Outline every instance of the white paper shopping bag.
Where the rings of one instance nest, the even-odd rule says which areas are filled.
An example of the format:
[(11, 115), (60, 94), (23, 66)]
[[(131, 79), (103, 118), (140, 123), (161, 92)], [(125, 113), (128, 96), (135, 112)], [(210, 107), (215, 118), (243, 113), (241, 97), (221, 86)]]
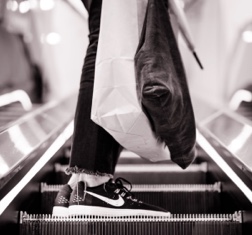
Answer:
[(151, 161), (158, 161), (170, 159), (170, 153), (166, 145), (158, 141), (153, 132), (148, 119), (143, 112), (137, 96), (134, 63), (134, 58), (139, 40), (142, 22), (144, 18), (140, 15), (146, 7), (147, 1), (131, 0), (103, 0), (99, 40), (96, 62), (94, 88), (92, 105), (91, 118), (93, 121), (102, 127), (115, 138), (115, 140), (128, 150), (133, 152)]

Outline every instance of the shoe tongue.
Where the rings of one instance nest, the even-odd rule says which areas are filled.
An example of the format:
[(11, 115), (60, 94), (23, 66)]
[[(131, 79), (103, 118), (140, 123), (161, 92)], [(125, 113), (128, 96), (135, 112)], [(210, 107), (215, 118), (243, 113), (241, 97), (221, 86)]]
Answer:
[(106, 185), (113, 186), (117, 184), (115, 183), (114, 179), (110, 179), (107, 183), (104, 184)]
[(109, 179), (110, 180), (106, 183), (113, 183), (114, 185), (115, 182), (113, 178)]

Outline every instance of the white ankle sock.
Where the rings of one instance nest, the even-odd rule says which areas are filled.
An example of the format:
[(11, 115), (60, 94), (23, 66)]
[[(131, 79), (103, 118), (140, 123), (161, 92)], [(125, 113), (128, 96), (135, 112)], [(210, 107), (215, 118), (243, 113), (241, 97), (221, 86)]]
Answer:
[(78, 181), (79, 177), (79, 174), (75, 174), (73, 173), (70, 178), (68, 182), (68, 185), (73, 189), (77, 184), (79, 180)]
[(108, 176), (100, 176), (94, 175), (83, 173), (79, 173), (77, 174), (73, 174), (68, 182), (68, 183), (72, 189), (76, 186), (79, 181), (84, 181), (86, 183), (87, 187), (95, 187), (100, 185), (108, 181), (111, 178)]

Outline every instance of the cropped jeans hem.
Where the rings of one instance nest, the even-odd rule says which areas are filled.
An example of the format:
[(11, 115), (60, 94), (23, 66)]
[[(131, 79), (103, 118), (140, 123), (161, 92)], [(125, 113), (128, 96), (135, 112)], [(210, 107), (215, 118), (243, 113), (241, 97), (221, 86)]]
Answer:
[(85, 174), (97, 176), (101, 177), (106, 176), (110, 178), (113, 178), (113, 175), (111, 174), (99, 172), (100, 171), (93, 172), (89, 170), (77, 167), (78, 166), (73, 166), (75, 167), (68, 167), (65, 171), (65, 172), (67, 175), (74, 174), (79, 174), (83, 173)]

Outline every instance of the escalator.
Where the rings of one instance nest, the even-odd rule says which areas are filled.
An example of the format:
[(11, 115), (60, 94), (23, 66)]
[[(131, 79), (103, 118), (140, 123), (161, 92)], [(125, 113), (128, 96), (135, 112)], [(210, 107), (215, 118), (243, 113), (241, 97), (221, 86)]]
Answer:
[(36, 110), (40, 105), (41, 104), (38, 104), (32, 103), (28, 95), (25, 91), (21, 90), (14, 90), (10, 91), (0, 95), (0, 130), (1, 132), (8, 128), (15, 122), (27, 114)]
[[(59, 165), (55, 163), (55, 171), (58, 176), (56, 184), (52, 184), (44, 182), (40, 184), (41, 198), (41, 209), (40, 213), (34, 214), (22, 212), (21, 217), (21, 234), (64, 234), (65, 231), (68, 234), (175, 234), (242, 234), (242, 220), (243, 212), (239, 211), (238, 208), (224, 207), (222, 201), (228, 198), (223, 198), (221, 181), (211, 182), (207, 177), (207, 171), (208, 167), (206, 163), (194, 163), (184, 172), (171, 163), (150, 164), (136, 157), (130, 157), (130, 153), (125, 151), (121, 157), (120, 161), (116, 169), (115, 177), (122, 176), (130, 180), (133, 185), (131, 190), (139, 199), (152, 204), (163, 207), (172, 213), (171, 218), (159, 217), (137, 216), (75, 216), (67, 218), (50, 216), (54, 199), (60, 187), (67, 182), (67, 177), (64, 173), (65, 164)], [(130, 161), (131, 168), (126, 160)], [(197, 180), (193, 182), (194, 176)], [(193, 177), (188, 177), (191, 173)], [(167, 171), (164, 170), (166, 166)]]
[[(192, 234), (213, 235), (244, 235), (251, 234), (252, 210), (251, 198), (252, 182), (251, 172), (248, 166), (237, 160), (228, 149), (205, 129), (210, 126), (210, 122), (216, 120), (218, 115), (203, 125), (198, 127), (197, 144), (198, 155), (195, 161), (185, 170), (170, 162), (151, 163), (126, 150), (121, 153), (114, 178), (123, 177), (132, 183), (132, 192), (141, 200), (165, 208), (171, 212), (171, 217), (143, 216), (82, 216), (60, 217), (51, 215), (54, 199), (60, 187), (67, 182), (68, 178), (64, 171), (69, 161), (69, 155), (72, 129), (73, 105), (74, 101), (67, 99), (60, 103), (41, 108), (41, 112), (37, 111), (32, 118), (26, 121), (26, 131), (30, 130), (28, 122), (32, 123), (41, 116), (45, 117), (44, 126), (49, 131), (39, 139), (40, 144), (34, 144), (30, 152), (6, 174), (1, 178), (0, 193), (0, 218), (1, 234), (18, 234), (22, 235), (31, 234), (73, 234), (126, 234), (153, 234), (157, 235), (170, 234), (178, 234), (187, 235)], [(34, 137), (29, 139), (30, 143), (35, 142)], [(218, 156), (223, 161), (220, 165)], [(7, 148), (7, 141), (3, 146)], [(34, 132), (38, 135), (39, 129)], [(212, 148), (207, 148), (208, 143)]]

